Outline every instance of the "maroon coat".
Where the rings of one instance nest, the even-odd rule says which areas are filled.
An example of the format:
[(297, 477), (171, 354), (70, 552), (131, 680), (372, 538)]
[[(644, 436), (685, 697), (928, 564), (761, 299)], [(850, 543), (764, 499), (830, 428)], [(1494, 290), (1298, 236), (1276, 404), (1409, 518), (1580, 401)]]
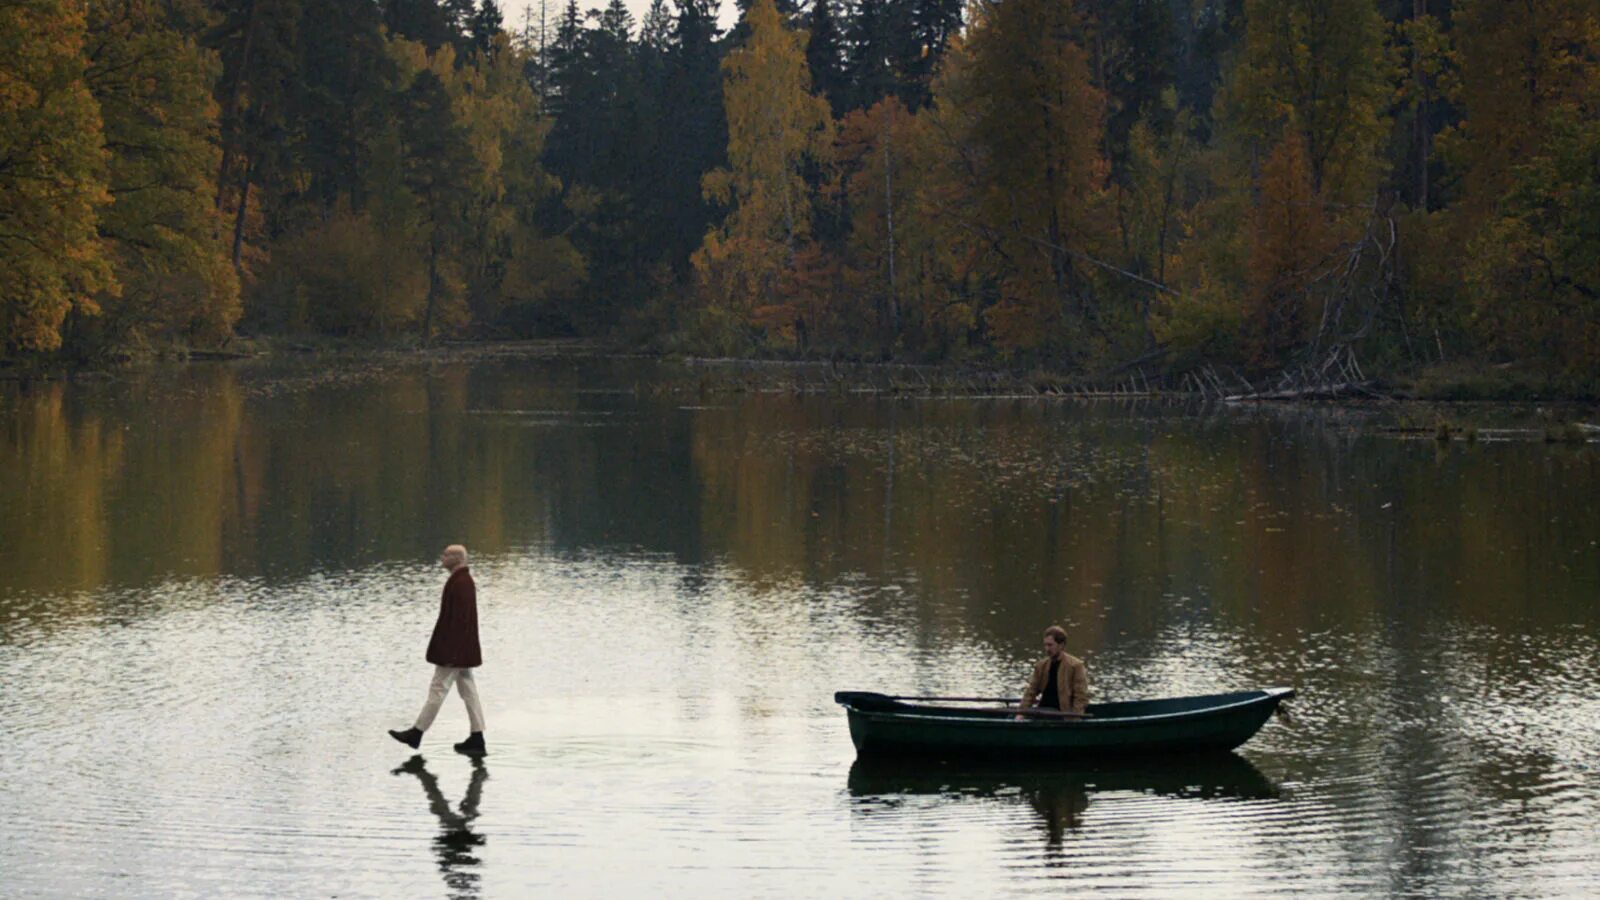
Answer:
[(426, 661), (432, 664), (456, 668), (471, 668), (483, 665), (479, 641), (475, 583), (465, 565), (452, 572), (444, 586), (439, 614), (426, 654)]

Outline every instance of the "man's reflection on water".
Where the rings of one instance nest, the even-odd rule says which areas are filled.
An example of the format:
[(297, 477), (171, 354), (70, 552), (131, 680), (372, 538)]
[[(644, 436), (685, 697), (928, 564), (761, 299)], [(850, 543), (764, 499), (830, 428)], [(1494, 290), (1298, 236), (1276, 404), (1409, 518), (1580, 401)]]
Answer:
[(486, 842), (484, 836), (473, 831), (470, 824), (478, 817), (483, 785), (489, 775), (481, 757), (471, 759), (473, 771), (466, 792), (457, 809), (453, 809), (441, 790), (435, 776), (427, 770), (423, 757), (418, 754), (392, 771), (396, 775), (407, 773), (415, 775), (421, 783), (431, 810), (439, 820), (440, 830), (433, 843), (441, 874), (453, 898), (473, 898), (478, 896), (480, 875), (477, 869), (482, 862), (474, 852)]
[(899, 760), (857, 760), (851, 768), (847, 786), (852, 797), (865, 801), (854, 808), (863, 814), (871, 813), (872, 803), (900, 795), (943, 795), (1001, 799), (1020, 797), (1039, 816), (1048, 848), (1059, 848), (1067, 835), (1082, 828), (1093, 794), (1117, 791), (1141, 792), (1177, 798), (1208, 800), (1220, 798), (1267, 799), (1279, 797), (1278, 788), (1248, 761), (1234, 753), (1169, 760), (1139, 760), (1075, 764), (1055, 762), (1014, 763)]
[(1046, 837), (1046, 846), (1059, 849), (1067, 832), (1076, 831), (1083, 826), (1083, 815), (1089, 804), (1089, 796), (1087, 786), (1081, 778), (1068, 777), (1051, 783), (1023, 786), (1022, 793), (1028, 803), (1041, 818)]

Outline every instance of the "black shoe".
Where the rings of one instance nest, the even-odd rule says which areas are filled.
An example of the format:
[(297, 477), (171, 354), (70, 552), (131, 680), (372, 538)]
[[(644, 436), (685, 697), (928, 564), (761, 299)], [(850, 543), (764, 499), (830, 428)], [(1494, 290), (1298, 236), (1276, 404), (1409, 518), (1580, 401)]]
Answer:
[(415, 727), (403, 731), (389, 730), (388, 734), (396, 740), (415, 749), (419, 748), (421, 739), (423, 732)]
[(471, 733), (468, 739), (453, 746), (456, 752), (476, 757), (482, 757), (487, 755), (483, 734), (479, 731)]

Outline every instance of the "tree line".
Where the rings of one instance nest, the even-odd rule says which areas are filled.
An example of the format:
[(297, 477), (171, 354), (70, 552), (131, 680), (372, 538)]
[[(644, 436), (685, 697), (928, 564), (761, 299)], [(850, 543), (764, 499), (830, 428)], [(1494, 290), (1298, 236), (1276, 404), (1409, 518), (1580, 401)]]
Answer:
[(574, 0), (508, 24), (491, 0), (13, 0), (0, 13), (0, 328), (6, 357), (225, 340), (236, 333), (319, 333), (343, 336), (607, 335), (681, 351), (1010, 362), (1092, 372), (1184, 369), (1217, 362), (1253, 370), (1515, 361), (1592, 378), (1600, 360), (1600, 0), (882, 0), (748, 0), (734, 29), (720, 28), (716, 0), (657, 0), (637, 23), (620, 0), (586, 12)]

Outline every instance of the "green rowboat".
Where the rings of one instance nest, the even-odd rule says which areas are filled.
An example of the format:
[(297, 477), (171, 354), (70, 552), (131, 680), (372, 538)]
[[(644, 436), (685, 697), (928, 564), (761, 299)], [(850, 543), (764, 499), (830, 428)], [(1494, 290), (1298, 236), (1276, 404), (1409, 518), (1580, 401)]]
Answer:
[(1293, 688), (1272, 689), (1202, 696), (1090, 704), (1083, 718), (1030, 717), (1018, 722), (1016, 708), (983, 708), (917, 701), (956, 698), (899, 698), (868, 692), (837, 692), (834, 700), (846, 708), (851, 736), (859, 756), (911, 756), (954, 757), (993, 754), (1008, 757), (1089, 757), (1122, 754), (1163, 754), (1231, 750), (1253, 737), (1284, 701), (1294, 698)]

